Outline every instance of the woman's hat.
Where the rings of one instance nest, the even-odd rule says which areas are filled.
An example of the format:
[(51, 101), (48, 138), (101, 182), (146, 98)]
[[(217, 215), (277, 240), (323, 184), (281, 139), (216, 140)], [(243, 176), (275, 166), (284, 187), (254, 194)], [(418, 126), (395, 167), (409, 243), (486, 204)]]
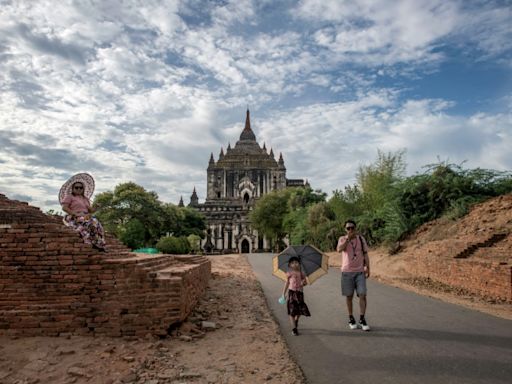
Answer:
[(78, 182), (83, 184), (84, 190), (84, 196), (89, 199), (92, 197), (95, 187), (95, 183), (93, 178), (90, 174), (86, 173), (78, 173), (66, 181), (62, 186), (59, 193), (59, 201), (61, 204), (65, 197), (72, 194), (72, 188), (74, 184)]

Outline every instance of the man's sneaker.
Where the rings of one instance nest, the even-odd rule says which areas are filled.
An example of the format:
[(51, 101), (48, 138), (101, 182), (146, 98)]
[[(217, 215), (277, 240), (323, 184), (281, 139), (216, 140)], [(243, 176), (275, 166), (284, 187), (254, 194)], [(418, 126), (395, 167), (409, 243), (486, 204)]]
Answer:
[(353, 316), (350, 316), (349, 319), (349, 328), (352, 330), (354, 330), (358, 328), (358, 327), (355, 320)]
[(297, 336), (299, 335), (297, 328), (293, 328), (292, 331), (292, 335)]
[(370, 326), (369, 326), (364, 318), (363, 318), (361, 319), (360, 319), (359, 323), (359, 327), (362, 328), (363, 331), (368, 331), (370, 330)]

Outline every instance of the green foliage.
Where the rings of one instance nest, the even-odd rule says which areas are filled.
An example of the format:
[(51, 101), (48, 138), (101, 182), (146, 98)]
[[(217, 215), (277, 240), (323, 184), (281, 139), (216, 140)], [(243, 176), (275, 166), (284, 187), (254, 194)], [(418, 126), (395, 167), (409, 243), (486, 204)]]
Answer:
[(303, 244), (310, 243), (324, 250), (331, 250), (335, 248), (337, 240), (344, 232), (343, 225), (346, 220), (353, 219), (357, 222), (359, 230), (371, 245), (381, 243), (393, 246), (425, 222), (443, 216), (453, 220), (465, 215), (473, 204), (494, 196), (512, 192), (512, 173), (481, 169), (465, 170), (462, 166), (440, 162), (425, 167), (425, 172), (408, 177), (404, 176), (406, 167), (405, 152), (385, 153), (378, 151), (376, 160), (372, 164), (360, 167), (356, 176), (357, 184), (347, 186), (342, 190), (335, 190), (332, 197), (326, 202), (324, 193), (306, 188), (287, 189), (266, 195), (260, 199), (251, 215), (253, 226), (260, 232), (276, 242), (288, 236), (292, 244)]
[(137, 219), (132, 219), (125, 224), (120, 225), (118, 229), (119, 239), (127, 246), (132, 249), (135, 249), (143, 247), (145, 242), (145, 229), (143, 224)]
[(288, 202), (291, 192), (290, 188), (277, 191), (274, 191), (263, 196), (259, 199), (253, 210), (250, 214), (250, 220), (252, 225), (259, 233), (264, 235), (271, 240), (273, 244), (277, 244), (285, 237), (286, 233), (284, 226), (284, 222), (285, 216), (289, 213)]
[(307, 225), (308, 207), (317, 203), (325, 202), (326, 194), (318, 190), (314, 191), (309, 187), (304, 188), (293, 188), (289, 189), (288, 204), (288, 210), (283, 219), (283, 227), (284, 231), (288, 236), (291, 244), (306, 244), (310, 237), (309, 226)]
[(336, 215), (330, 205), (325, 202), (321, 202), (310, 206), (308, 210), (307, 220), (307, 224), (309, 232), (307, 239), (309, 243), (321, 249), (331, 249), (334, 241), (333, 237), (336, 232), (337, 227), (339, 226), (336, 220)]
[(197, 253), (201, 251), (201, 237), (195, 234), (192, 234), (186, 237), (190, 246), (190, 251), (194, 253)]
[(187, 236), (191, 234), (202, 236), (206, 227), (203, 216), (188, 208), (182, 208), (169, 204), (162, 203), (155, 192), (146, 190), (142, 187), (132, 182), (128, 182), (117, 185), (114, 190), (101, 193), (95, 197), (93, 204), (97, 209), (96, 215), (107, 231), (112, 232), (131, 248), (134, 243), (138, 246), (152, 246), (163, 236), (170, 233), (176, 236)]
[(304, 208), (313, 204), (325, 201), (327, 195), (319, 190), (313, 191), (311, 187), (299, 188), (289, 188), (288, 205), (289, 209), (292, 211), (296, 209)]
[(283, 226), (284, 231), (288, 234), (289, 238), (291, 244), (297, 245), (306, 244), (309, 237), (308, 227), (306, 222), (307, 218), (308, 212), (307, 208), (301, 207), (294, 210), (289, 211), (284, 217)]
[(395, 186), (397, 182), (403, 178), (405, 172), (406, 164), (404, 158), (405, 152), (401, 151), (386, 154), (378, 150), (377, 158), (375, 162), (368, 166), (360, 166), (359, 170), (356, 176), (357, 184), (361, 192), (359, 196), (364, 209), (368, 211), (377, 210), (389, 201), (389, 199), (395, 197)]
[(160, 252), (170, 254), (187, 254), (191, 251), (191, 247), (187, 238), (183, 236), (179, 237), (171, 236), (166, 236), (168, 237), (163, 237), (157, 242), (156, 247)]
[(201, 238), (204, 238), (204, 232), (206, 229), (206, 224), (203, 216), (195, 210), (191, 208), (183, 207), (185, 208), (179, 208), (179, 212), (176, 230), (174, 234), (177, 236), (182, 236), (195, 235)]

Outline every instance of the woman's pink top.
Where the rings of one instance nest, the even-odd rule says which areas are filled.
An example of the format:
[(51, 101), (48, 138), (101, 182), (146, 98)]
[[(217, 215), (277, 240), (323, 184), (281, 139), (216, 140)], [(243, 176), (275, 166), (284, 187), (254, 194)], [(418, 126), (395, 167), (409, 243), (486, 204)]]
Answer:
[(302, 271), (288, 271), (286, 274), (288, 279), (289, 285), (288, 289), (290, 290), (297, 291), (302, 291), (303, 287), (303, 280), (304, 280), (306, 276), (305, 275)]
[(86, 214), (89, 213), (90, 202), (87, 198), (83, 196), (75, 195), (70, 194), (63, 199), (62, 204), (63, 205), (67, 205), (72, 212), (77, 213), (82, 213)]

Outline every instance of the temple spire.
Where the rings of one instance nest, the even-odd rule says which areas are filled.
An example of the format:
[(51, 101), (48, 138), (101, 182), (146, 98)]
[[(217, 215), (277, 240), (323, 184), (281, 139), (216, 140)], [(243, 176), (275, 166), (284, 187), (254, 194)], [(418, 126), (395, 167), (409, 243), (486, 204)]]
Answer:
[(189, 206), (193, 206), (192, 207), (199, 205), (198, 198), (195, 187), (194, 185), (192, 196), (191, 194)]
[(285, 169), (283, 156), (282, 155), (282, 151), (279, 156), (278, 164), (280, 169)]
[(250, 113), (249, 109), (247, 109), (246, 114), (246, 118), (244, 130), (242, 132), (240, 136), (240, 140), (246, 140), (256, 141), (256, 138), (253, 131), (252, 132), (250, 121)]

